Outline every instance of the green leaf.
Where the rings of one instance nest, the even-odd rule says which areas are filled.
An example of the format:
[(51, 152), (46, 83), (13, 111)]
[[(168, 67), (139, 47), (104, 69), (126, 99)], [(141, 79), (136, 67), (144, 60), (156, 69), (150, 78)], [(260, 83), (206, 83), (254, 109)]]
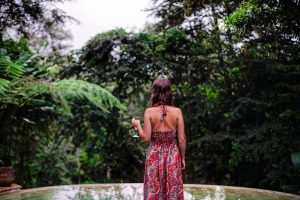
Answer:
[(299, 167), (300, 167), (300, 152), (296, 152), (291, 154), (291, 159), (294, 166)]

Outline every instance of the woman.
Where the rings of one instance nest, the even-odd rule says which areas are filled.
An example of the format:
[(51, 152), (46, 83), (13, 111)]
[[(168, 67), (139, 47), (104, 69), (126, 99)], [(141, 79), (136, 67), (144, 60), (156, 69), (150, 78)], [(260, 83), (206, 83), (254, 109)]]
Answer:
[(146, 156), (144, 180), (144, 200), (184, 200), (183, 189), (182, 170), (185, 170), (185, 152), (186, 140), (185, 136), (183, 115), (180, 109), (172, 106), (171, 105), (172, 96), (170, 83), (167, 78), (160, 78), (154, 81), (152, 89), (152, 93), (150, 101), (152, 107), (145, 110), (144, 115), (144, 131), (139, 120), (132, 118), (132, 126), (137, 129), (140, 137), (144, 142), (151, 142), (147, 151)]

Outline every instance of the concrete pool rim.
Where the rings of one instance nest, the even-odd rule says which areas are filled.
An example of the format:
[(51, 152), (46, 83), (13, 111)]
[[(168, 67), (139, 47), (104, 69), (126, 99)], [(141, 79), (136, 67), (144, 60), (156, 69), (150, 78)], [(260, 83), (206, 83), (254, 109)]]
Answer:
[[(198, 184), (184, 184), (184, 188), (214, 189), (218, 186), (224, 189), (225, 190), (235, 190), (249, 192), (262, 193), (266, 194), (283, 196), (290, 197), (297, 199), (300, 199), (300, 195), (282, 192), (277, 191), (269, 190), (254, 188), (242, 187), (232, 186), (218, 185)], [(52, 190), (59, 189), (65, 187), (100, 187), (98, 186), (107, 187), (121, 187), (126, 185), (138, 187), (143, 185), (143, 183), (98, 183), (96, 184), (76, 184), (66, 185), (50, 186), (34, 188), (27, 189), (23, 189), (13, 192), (6, 192), (0, 193), (0, 197), (2, 195), (8, 195), (14, 193), (25, 193), (36, 192), (45, 190), (54, 189)]]

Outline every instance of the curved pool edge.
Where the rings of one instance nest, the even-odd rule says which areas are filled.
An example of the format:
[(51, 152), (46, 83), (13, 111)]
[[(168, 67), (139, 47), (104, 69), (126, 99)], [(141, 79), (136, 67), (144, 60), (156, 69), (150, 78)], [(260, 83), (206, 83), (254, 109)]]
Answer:
[(103, 187), (116, 186), (121, 186), (126, 185), (135, 186), (139, 186), (143, 184), (141, 183), (98, 183), (94, 184), (77, 184), (65, 185), (47, 186), (43, 187), (33, 188), (23, 189), (19, 191), (24, 192), (33, 192), (45, 190), (52, 189), (58, 189), (64, 187), (84, 187), (84, 186), (88, 187), (105, 186)]
[[(300, 195), (295, 194), (276, 191), (263, 189), (253, 188), (244, 187), (232, 186), (219, 185), (199, 184), (184, 184), (184, 188), (192, 188), (211, 189), (213, 190), (217, 188), (215, 187), (221, 187), (226, 190), (235, 190), (260, 193), (268, 194), (273, 195), (277, 195), (289, 197), (300, 200)], [(143, 185), (143, 183), (98, 183), (94, 184), (81, 184), (63, 185), (51, 186), (41, 187), (35, 188), (23, 189), (13, 192), (8, 192), (0, 193), (0, 196), (3, 195), (10, 193), (27, 193), (40, 191), (52, 189), (60, 189), (64, 187), (68, 188), (69, 187), (95, 187), (100, 186), (107, 187), (112, 186), (117, 187), (121, 187), (126, 185), (138, 187)]]
[(300, 199), (300, 195), (289, 193), (282, 192), (270, 190), (255, 188), (241, 187), (237, 186), (233, 186), (217, 185), (199, 184), (184, 184), (184, 187), (202, 188), (206, 188), (215, 189), (216, 185), (217, 186), (224, 188), (226, 191), (226, 189), (233, 190), (245, 191), (254, 192), (263, 193), (273, 195), (271, 194), (278, 195), (279, 195), (291, 197), (298, 199)]

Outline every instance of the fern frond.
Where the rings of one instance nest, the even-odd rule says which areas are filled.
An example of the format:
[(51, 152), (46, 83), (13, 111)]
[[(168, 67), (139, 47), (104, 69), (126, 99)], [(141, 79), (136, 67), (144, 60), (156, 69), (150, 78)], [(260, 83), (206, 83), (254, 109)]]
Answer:
[(8, 57), (0, 54), (0, 78), (5, 79), (9, 79), (7, 80), (14, 79), (19, 79), (24, 74), (24, 70), (25, 71), (23, 66), (17, 64), (12, 62)]
[(8, 90), (10, 81), (9, 81), (5, 79), (0, 78), (0, 97), (5, 95), (5, 94)]
[[(110, 92), (103, 88), (95, 84), (89, 83), (85, 81), (79, 80), (63, 80), (54, 82), (42, 81), (31, 76), (22, 79), (9, 81), (4, 79), (0, 79), (0, 95), (3, 94), (1, 101), (2, 103), (13, 104), (19, 107), (29, 105), (38, 106), (42, 108), (43, 106), (52, 107), (54, 111), (61, 115), (72, 116), (71, 109), (69, 102), (73, 101), (77, 99), (81, 99), (86, 100), (93, 104), (100, 109), (105, 112), (109, 112), (109, 108), (115, 107), (121, 109), (125, 109), (124, 105), (121, 104), (117, 98), (113, 96)], [(6, 91), (9, 86), (9, 91)]]
[(26, 68), (28, 64), (32, 62), (33, 59), (37, 57), (37, 54), (25, 53), (21, 55), (15, 62), (17, 64), (23, 67), (24, 68)]
[(115, 107), (121, 109), (125, 109), (125, 106), (119, 102), (119, 100), (110, 93), (110, 92), (103, 88), (95, 84), (80, 80), (60, 80), (62, 81), (53, 82), (52, 84), (54, 92), (58, 92), (64, 96), (67, 100), (78, 99), (85, 99), (87, 100), (105, 112), (109, 112), (107, 108)]
[(45, 93), (50, 90), (49, 89), (49, 83), (45, 81), (38, 80), (33, 77), (28, 77), (17, 80), (14, 80), (10, 81), (6, 80), (9, 88), (3, 96), (1, 100), (1, 103), (14, 104), (18, 106), (24, 105), (26, 104), (39, 95)]

